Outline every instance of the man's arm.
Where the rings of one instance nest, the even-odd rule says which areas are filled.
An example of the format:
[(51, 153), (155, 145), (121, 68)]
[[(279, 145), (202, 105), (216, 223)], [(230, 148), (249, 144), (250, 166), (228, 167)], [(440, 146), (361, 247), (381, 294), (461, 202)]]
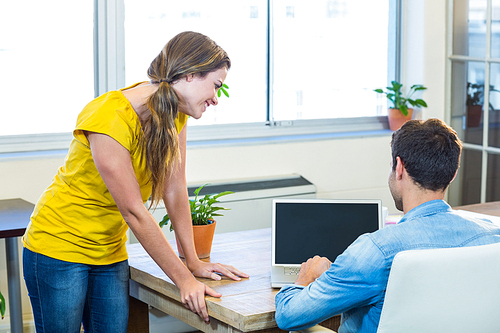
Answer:
[[(275, 318), (279, 328), (294, 331), (311, 327), (333, 316), (354, 308), (360, 307), (375, 303), (384, 297), (383, 292), (385, 288), (390, 267), (386, 268), (386, 263), (384, 257), (379, 250), (368, 237), (362, 236), (349, 247), (343, 254), (336, 258), (335, 262), (325, 271), (321, 274), (322, 268), (327, 263), (324, 259), (319, 257), (311, 259), (303, 265), (308, 267), (297, 280), (295, 284), (284, 286), (275, 298), (276, 311)], [(316, 278), (317, 273), (321, 276)]]
[(307, 286), (321, 276), (324, 272), (328, 270), (332, 263), (328, 258), (324, 257), (314, 256), (316, 257), (311, 258), (306, 262), (302, 263), (300, 271), (297, 279), (294, 283), (298, 285)]

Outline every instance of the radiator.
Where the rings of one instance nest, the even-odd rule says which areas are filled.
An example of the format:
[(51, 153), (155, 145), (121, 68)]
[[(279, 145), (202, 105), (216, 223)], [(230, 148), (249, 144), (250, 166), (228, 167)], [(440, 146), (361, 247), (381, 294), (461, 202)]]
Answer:
[[(285, 175), (271, 178), (245, 179), (222, 182), (214, 182), (204, 187), (200, 193), (202, 195), (209, 193), (217, 193), (225, 191), (232, 191), (236, 193), (224, 196), (219, 199), (222, 206), (231, 209), (221, 213), (225, 216), (217, 217), (216, 233), (239, 231), (271, 227), (272, 203), (272, 199), (277, 198), (316, 198), (316, 186), (300, 175)], [(166, 212), (164, 205), (159, 205), (152, 213), (157, 221), (161, 221)], [(188, 188), (188, 192), (190, 199), (194, 199), (194, 191), (203, 184), (191, 184)], [(169, 226), (162, 229), (169, 240), (174, 238), (174, 233), (169, 231)], [(130, 231), (129, 236), (130, 243), (135, 243), (138, 241)]]

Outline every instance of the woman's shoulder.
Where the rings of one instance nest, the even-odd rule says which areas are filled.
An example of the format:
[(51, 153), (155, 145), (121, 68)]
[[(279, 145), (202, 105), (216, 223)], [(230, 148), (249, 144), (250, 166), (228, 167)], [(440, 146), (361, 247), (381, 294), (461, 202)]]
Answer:
[(119, 90), (115, 91), (110, 91), (98, 97), (92, 101), (82, 110), (78, 116), (75, 128), (73, 132), (75, 137), (86, 144), (84, 136), (84, 131), (94, 132), (109, 135), (126, 147), (131, 147), (130, 141), (134, 140), (138, 137), (140, 129), (139, 122), (137, 115), (128, 101)]
[(90, 119), (98, 119), (101, 121), (108, 119), (112, 119), (118, 116), (127, 118), (129, 120), (135, 120), (135, 113), (132, 107), (120, 90), (113, 91), (110, 91), (96, 98), (85, 106), (79, 115), (78, 118), (77, 124), (84, 122)]

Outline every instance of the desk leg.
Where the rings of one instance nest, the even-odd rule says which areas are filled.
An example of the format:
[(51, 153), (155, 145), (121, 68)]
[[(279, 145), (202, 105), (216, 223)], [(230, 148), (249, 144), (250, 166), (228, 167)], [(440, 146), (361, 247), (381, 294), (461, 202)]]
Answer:
[(9, 307), (11, 331), (13, 333), (23, 333), (23, 324), (22, 309), (20, 285), (20, 269), (19, 265), (18, 242), (17, 237), (10, 237), (5, 239), (7, 266), (8, 295), (9, 297)]
[(142, 333), (149, 332), (149, 313), (148, 304), (145, 303), (135, 298), (136, 297), (129, 296), (129, 316), (127, 333)]

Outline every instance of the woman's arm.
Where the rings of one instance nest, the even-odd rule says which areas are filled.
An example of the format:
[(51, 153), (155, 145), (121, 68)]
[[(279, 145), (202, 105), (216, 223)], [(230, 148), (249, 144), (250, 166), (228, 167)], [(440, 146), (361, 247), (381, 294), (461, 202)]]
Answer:
[(195, 265), (198, 260), (195, 250), (190, 210), (185, 173), (186, 147), (186, 125), (179, 135), (180, 162), (177, 166), (177, 169), (172, 171), (167, 177), (163, 194), (163, 200), (176, 234), (176, 236), (182, 247), (188, 267)]
[(200, 261), (196, 254), (193, 237), (193, 233), (191, 215), (188, 197), (185, 173), (186, 149), (186, 144), (187, 130), (185, 126), (179, 135), (179, 145), (181, 160), (177, 168), (166, 181), (163, 199), (171, 221), (173, 224), (176, 235), (182, 247), (188, 267), (196, 276), (219, 280), (222, 278), (216, 272), (227, 276), (235, 280), (241, 280), (238, 276), (245, 277), (249, 276), (231, 266), (214, 263), (209, 263)]
[(180, 260), (172, 249), (165, 236), (154, 218), (143, 203), (139, 186), (133, 168), (129, 151), (115, 140), (107, 135), (90, 132), (85, 132), (90, 144), (94, 162), (124, 219), (144, 248), (152, 258), (180, 289), (181, 301), (187, 308), (196, 313), (207, 323), (209, 319), (204, 298), (205, 293), (215, 297), (222, 296), (198, 281), (194, 277)]

